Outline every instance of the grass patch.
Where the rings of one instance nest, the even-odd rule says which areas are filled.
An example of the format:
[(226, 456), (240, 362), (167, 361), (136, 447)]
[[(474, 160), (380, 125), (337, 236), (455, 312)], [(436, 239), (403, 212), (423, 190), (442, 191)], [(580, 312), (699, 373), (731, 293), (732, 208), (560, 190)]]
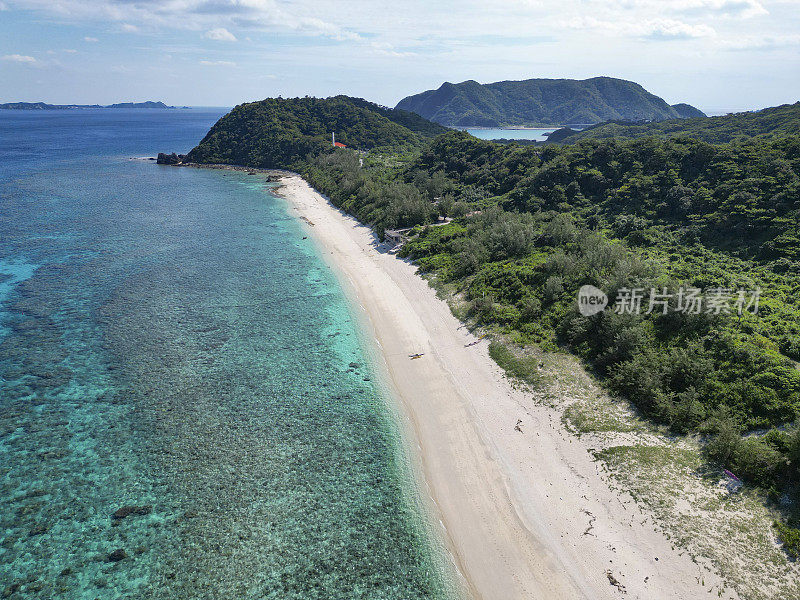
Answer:
[(534, 388), (539, 389), (542, 385), (542, 379), (538, 367), (538, 359), (528, 356), (518, 356), (504, 344), (496, 341), (492, 341), (489, 346), (489, 353), (491, 357), (505, 372), (509, 377), (523, 382)]
[(631, 416), (624, 414), (620, 406), (602, 398), (587, 398), (569, 405), (566, 409), (563, 416), (570, 428), (577, 434), (611, 432), (623, 433), (640, 431), (644, 428)]
[[(593, 453), (609, 470), (615, 483), (630, 494), (636, 502), (648, 508), (661, 530), (673, 544), (684, 549), (696, 560), (702, 557), (709, 559), (724, 580), (739, 593), (739, 597), (751, 600), (795, 600), (800, 597), (800, 580), (797, 563), (787, 561), (786, 554), (800, 542), (800, 531), (775, 522), (775, 517), (755, 490), (747, 488), (732, 492), (725, 485), (722, 473), (708, 472), (698, 448), (667, 444), (662, 446), (634, 445), (613, 446)], [(776, 544), (776, 535), (784, 544), (783, 549)], [(730, 597), (722, 590), (718, 590), (722, 597)]]

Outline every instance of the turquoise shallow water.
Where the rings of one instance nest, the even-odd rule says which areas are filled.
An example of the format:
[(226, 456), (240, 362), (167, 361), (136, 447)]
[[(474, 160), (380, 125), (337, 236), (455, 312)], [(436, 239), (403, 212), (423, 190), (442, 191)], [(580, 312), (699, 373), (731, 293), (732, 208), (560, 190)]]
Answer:
[[(260, 178), (238, 173), (170, 168), (128, 158), (161, 150), (187, 150), (221, 113), (211, 110), (149, 113), (96, 111), (40, 115), (0, 114), (0, 500), (0, 593), (11, 598), (443, 598), (451, 595), (441, 555), (432, 546), (398, 447), (397, 435), (342, 291), (280, 199), (271, 196)], [(120, 519), (111, 515), (125, 506), (137, 508)]]

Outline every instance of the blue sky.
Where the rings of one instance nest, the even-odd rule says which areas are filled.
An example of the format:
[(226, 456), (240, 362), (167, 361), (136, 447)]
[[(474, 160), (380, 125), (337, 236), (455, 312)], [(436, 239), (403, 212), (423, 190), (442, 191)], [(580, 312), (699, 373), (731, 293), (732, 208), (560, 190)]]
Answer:
[(30, 101), (100, 103), (154, 99), (172, 104), (227, 106), (271, 96), (352, 94), (392, 106), (405, 95), (438, 86), (444, 81), (522, 79), (534, 77), (582, 78), (605, 75), (634, 80), (670, 102), (687, 102), (708, 111), (760, 108), (800, 100), (800, 0), (520, 0), (459, 2), (358, 0), (323, 2), (315, 0), (0, 0), (0, 101)]

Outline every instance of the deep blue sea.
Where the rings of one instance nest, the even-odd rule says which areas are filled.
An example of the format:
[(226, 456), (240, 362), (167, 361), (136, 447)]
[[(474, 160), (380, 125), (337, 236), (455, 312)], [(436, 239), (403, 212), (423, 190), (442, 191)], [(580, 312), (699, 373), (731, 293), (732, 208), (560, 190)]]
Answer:
[(241, 173), (159, 166), (138, 157), (191, 149), (225, 110), (170, 110), (0, 111), (0, 597), (54, 599), (408, 599), (449, 597), (446, 570), (418, 504), (395, 425), (362, 343), (350, 306), (316, 249), (262, 178)]

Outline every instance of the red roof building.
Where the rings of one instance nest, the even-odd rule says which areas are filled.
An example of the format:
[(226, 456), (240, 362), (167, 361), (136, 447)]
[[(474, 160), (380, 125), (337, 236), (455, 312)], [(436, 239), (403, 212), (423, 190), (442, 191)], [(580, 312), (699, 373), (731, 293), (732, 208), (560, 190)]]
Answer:
[(340, 148), (344, 148), (348, 147), (346, 145), (339, 142), (334, 142), (334, 146)]

